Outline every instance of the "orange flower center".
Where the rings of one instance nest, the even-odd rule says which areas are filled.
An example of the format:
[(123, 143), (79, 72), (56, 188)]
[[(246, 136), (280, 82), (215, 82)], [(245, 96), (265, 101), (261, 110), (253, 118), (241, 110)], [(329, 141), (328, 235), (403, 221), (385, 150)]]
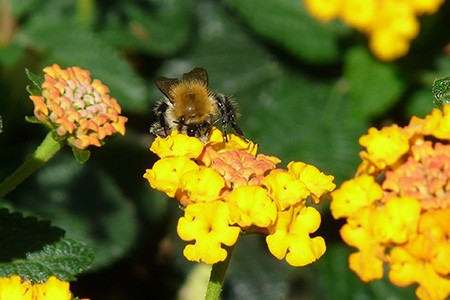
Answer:
[(395, 169), (386, 172), (386, 178), (382, 185), (387, 192), (385, 200), (395, 197), (409, 196), (418, 200), (423, 210), (432, 210), (450, 207), (450, 197), (449, 193), (450, 187), (450, 145), (446, 145), (439, 143), (432, 144), (431, 142), (427, 141), (420, 145), (416, 145), (411, 148), (413, 155), (408, 158), (402, 165)]
[(272, 157), (263, 155), (254, 156), (244, 151), (230, 150), (231, 151), (222, 152), (213, 160), (210, 167), (223, 176), (229, 188), (234, 189), (239, 186), (254, 185), (260, 185), (267, 171), (274, 169), (276, 164)]

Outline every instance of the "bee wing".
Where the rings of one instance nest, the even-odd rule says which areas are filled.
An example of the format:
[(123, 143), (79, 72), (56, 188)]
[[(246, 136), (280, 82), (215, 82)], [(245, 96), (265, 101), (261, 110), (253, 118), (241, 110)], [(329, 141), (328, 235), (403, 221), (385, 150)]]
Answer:
[(206, 85), (204, 86), (208, 86), (208, 75), (206, 70), (202, 68), (198, 67), (195, 68), (189, 72), (182, 75), (182, 81), (197, 81), (202, 83)]
[(156, 80), (156, 84), (159, 90), (171, 101), (170, 92), (175, 85), (176, 87), (179, 83), (179, 81), (178, 79), (163, 77), (158, 77)]

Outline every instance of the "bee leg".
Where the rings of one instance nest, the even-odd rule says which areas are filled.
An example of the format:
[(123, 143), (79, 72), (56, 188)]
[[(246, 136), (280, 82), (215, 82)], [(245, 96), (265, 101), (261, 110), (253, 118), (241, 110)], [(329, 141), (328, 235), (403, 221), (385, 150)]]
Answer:
[(151, 133), (156, 136), (167, 137), (168, 135), (168, 126), (166, 122), (165, 115), (165, 113), (168, 107), (167, 103), (163, 101), (161, 101), (156, 107), (154, 110), (157, 118), (157, 121), (152, 124), (150, 128), (150, 133)]
[[(227, 115), (226, 117), (227, 111), (225, 103), (227, 100), (226, 96), (222, 94), (216, 93), (215, 93), (212, 95), (220, 111), (221, 116), (220, 118), (222, 122), (222, 134), (226, 142), (228, 142), (227, 136), (226, 133), (228, 124)], [(219, 120), (215, 120), (217, 121), (213, 123), (215, 123)]]
[(157, 122), (156, 122), (152, 124), (150, 128), (150, 133), (155, 136), (166, 137), (167, 137), (167, 133), (165, 129), (166, 128), (161, 127), (161, 125)]
[(233, 117), (233, 120), (230, 121), (231, 125), (231, 126), (238, 136), (245, 141), (247, 141), (247, 140), (244, 136), (244, 135), (242, 131), (238, 125), (235, 121)]
[(228, 124), (228, 120), (227, 118), (222, 116), (222, 134), (226, 142), (228, 142), (227, 132)]
[(239, 126), (237, 125), (236, 120), (237, 110), (232, 101), (226, 96), (222, 94), (216, 93), (214, 97), (220, 110), (222, 122), (222, 131), (226, 141), (228, 141), (226, 134), (228, 124), (230, 124), (233, 129), (239, 137), (245, 140), (243, 133)]

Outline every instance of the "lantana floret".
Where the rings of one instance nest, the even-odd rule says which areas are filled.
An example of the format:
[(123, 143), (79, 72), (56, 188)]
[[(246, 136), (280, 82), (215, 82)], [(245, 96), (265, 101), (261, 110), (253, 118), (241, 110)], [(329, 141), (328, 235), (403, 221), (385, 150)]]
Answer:
[(202, 261), (211, 264), (224, 260), (227, 256), (227, 252), (222, 245), (231, 246), (236, 242), (239, 236), (240, 228), (236, 226), (231, 226), (229, 223), (230, 218), (228, 205), (221, 200), (204, 203), (194, 203), (187, 206), (184, 213), (184, 216), (179, 219), (177, 227), (177, 231), (181, 239), (185, 241), (195, 241), (195, 243), (187, 245), (183, 252), (186, 258), (192, 261)]

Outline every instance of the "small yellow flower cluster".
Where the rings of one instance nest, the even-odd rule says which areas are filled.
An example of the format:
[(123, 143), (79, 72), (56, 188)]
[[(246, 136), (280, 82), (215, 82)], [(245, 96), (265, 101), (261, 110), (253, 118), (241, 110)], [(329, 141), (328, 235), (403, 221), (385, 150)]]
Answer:
[(416, 17), (425, 14), (431, 14), (437, 11), (444, 0), (430, 0), (426, 1), (420, 0), (366, 0), (362, 1), (358, 0), (303, 0), (307, 8), (311, 15), (324, 22), (339, 18), (348, 25), (366, 34), (369, 38), (369, 45), (373, 53), (381, 60), (390, 61), (405, 55), (408, 51), (410, 42), (419, 34), (419, 22)]
[(74, 297), (69, 289), (69, 283), (60, 280), (53, 276), (49, 278), (46, 282), (33, 284), (28, 281), (22, 281), (19, 275), (8, 277), (0, 277), (0, 300), (70, 300)]
[(121, 115), (121, 109), (116, 99), (109, 97), (109, 89), (97, 79), (91, 81), (90, 72), (76, 67), (69, 68), (64, 70), (58, 65), (54, 65), (44, 68), (45, 76), (45, 80), (42, 85), (42, 96), (32, 95), (30, 97), (35, 106), (34, 113), (37, 119), (51, 128), (60, 136), (67, 139), (68, 143), (79, 149), (85, 149), (92, 145), (97, 146), (101, 146), (101, 142), (106, 136), (110, 136), (116, 133), (125, 134), (125, 125), (127, 118)]
[(349, 266), (364, 281), (369, 281), (383, 277), (384, 266), (389, 267), (389, 278), (395, 285), (404, 286), (417, 283), (416, 295), (421, 299), (448, 299), (450, 292), (450, 114), (450, 105), (445, 105), (443, 111), (436, 109), (424, 119), (413, 117), (408, 126), (402, 127), (394, 125), (379, 130), (372, 128), (358, 141), (366, 149), (360, 153), (362, 161), (354, 178), (342, 184), (340, 188), (332, 192), (331, 212), (335, 218), (346, 218), (347, 222), (341, 229), (341, 236), (347, 244), (358, 249), (358, 252), (351, 254), (349, 258)]
[(280, 162), (277, 158), (260, 154), (256, 155), (257, 147), (254, 143), (245, 141), (232, 134), (228, 134), (228, 142), (225, 142), (220, 130), (213, 128), (210, 140), (205, 145), (195, 138), (174, 132), (166, 138), (156, 138), (150, 149), (160, 157), (152, 169), (148, 169), (144, 176), (153, 188), (164, 192), (170, 197), (174, 197), (185, 207), (184, 216), (179, 219), (177, 229), (180, 238), (191, 243), (185, 247), (184, 254), (187, 259), (193, 261), (200, 261), (212, 264), (225, 260), (228, 254), (225, 246), (231, 246), (235, 244), (241, 232), (255, 232), (265, 234), (269, 251), (278, 259), (286, 258), (287, 262), (294, 266), (303, 266), (313, 262), (324, 254), (326, 248), (323, 237), (310, 237), (319, 227), (321, 219), (319, 212), (314, 208), (306, 205), (306, 199), (309, 195), (314, 203), (319, 203), (320, 197), (334, 189), (333, 176), (325, 175), (315, 167), (301, 162), (290, 162), (286, 171), (275, 167)]

